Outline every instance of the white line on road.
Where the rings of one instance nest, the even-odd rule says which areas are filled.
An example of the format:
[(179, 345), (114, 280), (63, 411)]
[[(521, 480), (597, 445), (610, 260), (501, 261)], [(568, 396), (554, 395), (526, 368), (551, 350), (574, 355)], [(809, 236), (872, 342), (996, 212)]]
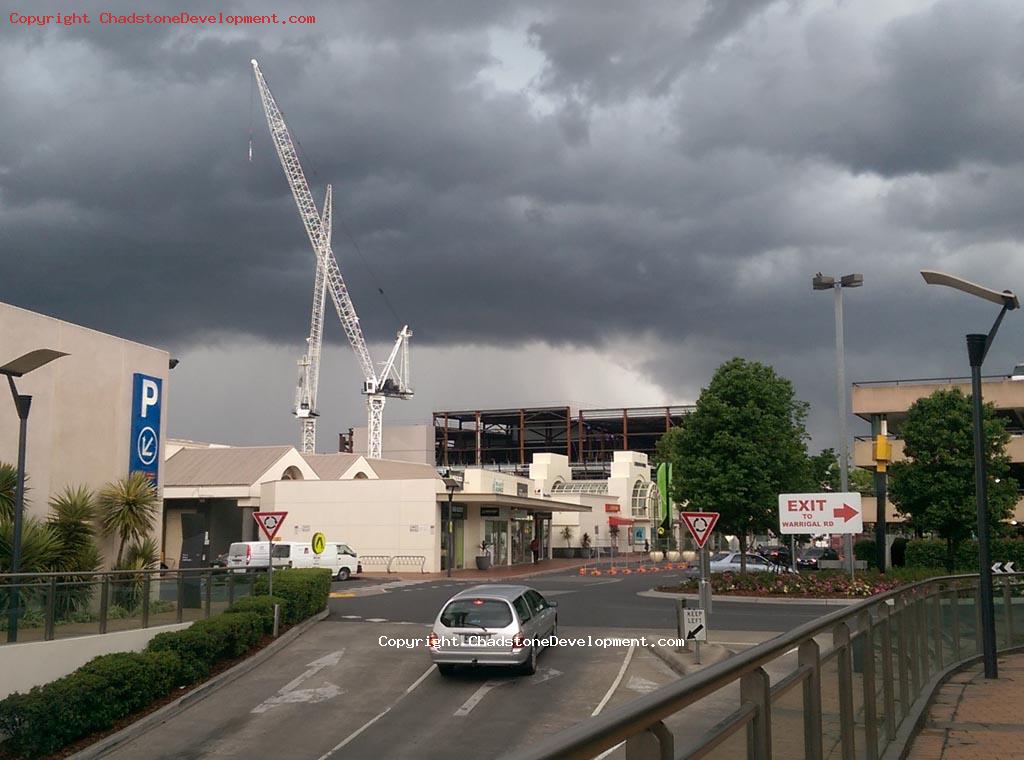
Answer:
[(503, 681), (494, 681), (492, 680), (485, 683), (461, 706), (453, 714), (454, 717), (464, 717), (469, 714), (490, 690), (501, 686), (511, 682), (507, 680)]
[(330, 750), (318, 758), (318, 760), (326, 760), (339, 750), (349, 744), (362, 733), (390, 711), (403, 698), (409, 694), (419, 686), (430, 674), (435, 669), (432, 664), (421, 676), (400, 695), (398, 699), (378, 714), (365, 723)]
[(621, 682), (635, 650), (635, 643), (630, 643), (625, 658), (615, 679), (607, 692), (592, 713), (592, 717), (598, 715), (606, 705)]

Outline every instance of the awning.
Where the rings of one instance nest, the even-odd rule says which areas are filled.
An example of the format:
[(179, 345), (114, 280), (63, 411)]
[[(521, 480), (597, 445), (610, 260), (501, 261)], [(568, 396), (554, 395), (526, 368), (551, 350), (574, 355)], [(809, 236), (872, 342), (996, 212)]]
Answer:
[(610, 526), (616, 526), (631, 525), (635, 522), (633, 519), (625, 518), (614, 516), (609, 516), (608, 521)]

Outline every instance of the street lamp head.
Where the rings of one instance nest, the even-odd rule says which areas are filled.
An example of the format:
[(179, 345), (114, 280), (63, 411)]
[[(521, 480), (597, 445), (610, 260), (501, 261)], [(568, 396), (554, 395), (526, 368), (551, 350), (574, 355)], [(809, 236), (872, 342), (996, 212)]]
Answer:
[(0, 374), (16, 377), (20, 377), (33, 371), (56, 359), (68, 355), (67, 353), (50, 349), (38, 349), (29, 352), (15, 359), (0, 367)]
[(859, 287), (863, 285), (863, 274), (856, 273), (843, 276), (840, 282), (842, 287)]
[(1010, 290), (999, 291), (993, 290), (964, 279), (945, 273), (932, 270), (921, 270), (921, 274), (926, 283), (930, 285), (941, 285), (953, 288), (1004, 307), (1008, 310), (1012, 310), (1020, 308), (1019, 298)]
[(835, 281), (833, 277), (829, 276), (825, 276), (819, 271), (812, 279), (813, 290), (826, 290), (833, 289), (835, 285)]

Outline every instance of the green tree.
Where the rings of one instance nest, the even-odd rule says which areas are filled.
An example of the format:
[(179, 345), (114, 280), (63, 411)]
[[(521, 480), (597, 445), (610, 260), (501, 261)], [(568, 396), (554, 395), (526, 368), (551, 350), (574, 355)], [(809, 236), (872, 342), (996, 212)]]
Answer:
[[(102, 566), (102, 555), (96, 543), (94, 522), (98, 513), (95, 494), (85, 486), (68, 486), (50, 500), (51, 513), (48, 519), (48, 525), (61, 544), (61, 554), (52, 569), (72, 573), (85, 573), (97, 570)], [(54, 604), (56, 617), (63, 618), (88, 606), (95, 588), (88, 575), (63, 575)]]
[[(809, 457), (807, 461), (808, 483), (804, 486), (809, 492), (832, 491), (839, 491), (841, 487), (841, 476), (838, 457), (832, 448), (826, 448), (817, 454)], [(850, 490), (865, 495), (874, 495), (873, 472), (855, 467), (851, 464), (848, 468), (848, 486)]]
[[(946, 568), (952, 572), (957, 545), (971, 537), (976, 521), (973, 433), (971, 398), (957, 389), (940, 389), (928, 397), (920, 399), (911, 406), (901, 430), (907, 460), (890, 465), (890, 497), (900, 512), (908, 518), (915, 529), (935, 532), (946, 541)], [(1004, 421), (996, 416), (994, 406), (985, 404), (983, 414), (983, 425), (986, 443), (989, 518), (995, 531), (999, 531), (1002, 521), (1008, 518), (1018, 497), (1016, 481), (1009, 477), (1009, 458), (1003, 453), (1009, 438)]]
[(125, 546), (130, 541), (139, 542), (151, 531), (157, 510), (157, 492), (149, 478), (142, 472), (133, 472), (128, 476), (108, 484), (101, 491), (98, 498), (101, 522), (104, 534), (117, 536), (119, 543), (115, 566), (120, 568), (123, 559)]
[[(0, 519), (13, 520), (17, 480), (17, 467), (7, 462), (0, 462)], [(26, 475), (25, 491), (26, 491), (25, 503), (28, 504), (28, 476)]]
[(702, 391), (694, 412), (684, 417), (682, 424), (661, 437), (657, 449), (659, 459), (673, 463), (673, 500), (688, 503), (690, 509), (718, 512), (720, 529), (738, 537), (742, 554), (741, 573), (746, 571), (745, 555), (749, 535), (755, 531), (778, 530), (777, 497), (779, 493), (799, 490), (807, 483), (806, 420), (807, 404), (797, 399), (791, 382), (779, 376), (771, 367), (735, 357), (719, 367), (707, 388)]

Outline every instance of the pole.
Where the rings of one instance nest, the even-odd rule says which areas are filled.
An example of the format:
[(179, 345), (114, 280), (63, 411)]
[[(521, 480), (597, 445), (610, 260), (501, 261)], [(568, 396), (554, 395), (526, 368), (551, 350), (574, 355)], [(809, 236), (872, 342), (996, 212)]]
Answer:
[[(19, 573), (23, 523), (27, 436), (27, 423), (32, 397), (18, 394), (13, 378), (8, 374), (9, 384), (19, 418), (19, 437), (16, 488), (15, 495), (11, 560), (11, 573)], [(16, 580), (11, 588), (7, 641), (12, 644), (17, 641), (17, 631), (20, 603), (20, 589)]]
[(981, 375), (981, 368), (989, 342), (989, 336), (982, 334), (968, 334), (966, 338), (971, 369), (972, 391), (972, 406), (975, 470), (975, 484), (977, 515), (978, 551), (979, 562), (983, 655), (985, 677), (992, 680), (998, 677), (992, 582), (991, 560), (989, 540), (989, 520), (987, 506), (987, 482)]
[(875, 541), (876, 545), (876, 563), (880, 573), (885, 573), (888, 563), (886, 513), (887, 489), (887, 468), (888, 460), (882, 458), (881, 454), (877, 449), (880, 440), (887, 435), (887, 422), (878, 415), (872, 415), (872, 446), (876, 448), (876, 466), (874, 474), (874, 488), (876, 499)]
[[(834, 287), (835, 293), (835, 316), (837, 367), (837, 392), (839, 415), (839, 444), (838, 451), (839, 455), (841, 491), (845, 493), (848, 489), (847, 406), (845, 379), (844, 341), (842, 293), (841, 281), (837, 280)], [(848, 559), (848, 566), (852, 579), (854, 576), (854, 562), (852, 544), (852, 536), (844, 533), (843, 542), (844, 552)]]
[(791, 535), (791, 568), (793, 572), (797, 572), (796, 544), (795, 539), (795, 535)]
[(701, 572), (699, 588), (699, 607), (704, 610), (706, 615), (710, 615), (712, 603), (712, 591), (709, 579), (710, 572), (709, 565), (709, 553), (707, 545), (700, 549), (700, 568)]
[(268, 539), (268, 595), (273, 596), (273, 547), (272, 540)]
[(451, 578), (454, 555), (453, 519), (452, 510), (454, 489), (448, 488), (448, 508), (446, 528), (447, 554), (447, 577)]

